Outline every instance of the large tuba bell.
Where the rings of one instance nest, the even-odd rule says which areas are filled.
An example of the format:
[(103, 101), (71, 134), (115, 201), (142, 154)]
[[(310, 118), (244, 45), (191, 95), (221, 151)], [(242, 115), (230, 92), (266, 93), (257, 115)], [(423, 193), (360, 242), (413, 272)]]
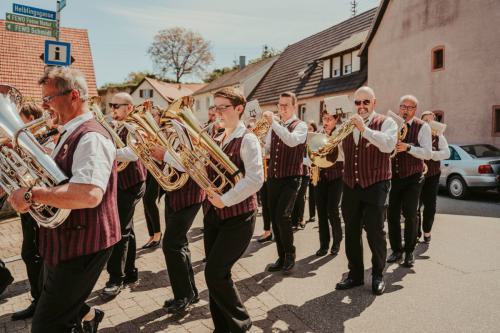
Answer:
[[(174, 124), (182, 127), (185, 131), (180, 131), (174, 128), (176, 135), (181, 136), (186, 132), (190, 140), (190, 144), (179, 144), (176, 149), (180, 163), (192, 179), (204, 190), (211, 189), (219, 194), (223, 194), (227, 187), (233, 187), (240, 180), (240, 171), (207, 132), (202, 129), (191, 110), (193, 99), (187, 96), (179, 99), (173, 102), (168, 109), (162, 112), (161, 117), (160, 124), (163, 128), (170, 127)], [(206, 170), (210, 169), (215, 176), (211, 178)]]
[[(110, 134), (117, 149), (126, 147), (125, 143), (121, 139), (112, 126), (108, 121), (100, 109), (99, 104), (98, 98), (92, 98), (89, 103), (89, 110), (93, 113), (94, 117), (106, 130)], [(121, 161), (117, 163), (117, 171), (120, 172), (126, 168), (129, 163)]]
[[(0, 85), (0, 127), (12, 144), (12, 148), (8, 145), (0, 146), (0, 185), (8, 195), (20, 187), (53, 187), (65, 182), (67, 178), (54, 161), (37, 141), (31, 130), (47, 120), (44, 116), (28, 124), (24, 124), (17, 113), (22, 97), (18, 90), (10, 86)], [(70, 213), (70, 209), (62, 209), (34, 203), (30, 208), (29, 213), (37, 222), (41, 226), (49, 228), (55, 228), (64, 222)]]

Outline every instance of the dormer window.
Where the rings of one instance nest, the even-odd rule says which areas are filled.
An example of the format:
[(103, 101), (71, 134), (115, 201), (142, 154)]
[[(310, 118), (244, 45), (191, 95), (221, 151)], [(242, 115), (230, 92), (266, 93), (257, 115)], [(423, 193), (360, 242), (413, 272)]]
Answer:
[(339, 77), (344, 75), (348, 75), (361, 69), (361, 64), (360, 59), (358, 56), (359, 49), (354, 51), (350, 52), (327, 58), (323, 60), (323, 79), (334, 78)]

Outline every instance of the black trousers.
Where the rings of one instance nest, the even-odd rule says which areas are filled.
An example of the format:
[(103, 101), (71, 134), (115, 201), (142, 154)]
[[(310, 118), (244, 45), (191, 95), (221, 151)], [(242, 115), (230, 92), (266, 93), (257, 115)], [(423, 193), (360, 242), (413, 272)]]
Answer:
[(35, 301), (38, 301), (42, 289), (43, 275), (43, 260), (40, 255), (38, 249), (38, 225), (28, 212), (24, 214), (20, 214), (22, 227), (23, 239), (21, 253), (22, 259), (26, 266), (28, 279), (30, 284), (30, 289), (31, 295)]
[(295, 253), (291, 216), (301, 181), (301, 177), (287, 177), (278, 179), (272, 178), (268, 180), (268, 203), (271, 217), (271, 221), (279, 258), (283, 260), (286, 253)]
[(5, 264), (0, 258), (0, 286), (1, 286), (7, 283), (12, 277), (11, 273), (5, 265)]
[(298, 190), (297, 195), (292, 213), (291, 221), (293, 226), (299, 225), (299, 222), (303, 221), (304, 217), (305, 204), (306, 198), (306, 193), (309, 185), (310, 177), (308, 176), (302, 176), (300, 180), (300, 184)]
[(271, 219), (268, 199), (269, 201), (268, 194), (268, 187), (266, 183), (264, 183), (260, 190), (261, 201), (262, 215), (264, 226), (264, 231), (270, 231), (271, 229)]
[(195, 218), (201, 206), (201, 203), (192, 205), (175, 212), (166, 205), (165, 211), (166, 221), (165, 235), (163, 239), (163, 250), (166, 262), (167, 271), (174, 296), (175, 299), (191, 298), (198, 295), (198, 291), (195, 284), (194, 274), (191, 261), (191, 256), (187, 234), (192, 225)]
[(372, 278), (382, 277), (386, 259), (387, 251), (386, 246), (386, 235), (384, 231), (384, 217), (385, 205), (390, 188), (390, 181), (383, 181), (372, 185), (364, 189), (358, 186), (351, 188), (344, 183), (341, 207), (345, 226), (345, 249), (348, 260), (349, 276), (356, 280), (363, 280), (364, 276), (362, 230), (365, 229), (369, 246), (372, 253)]
[(244, 253), (250, 241), (254, 231), (256, 216), (256, 211), (227, 219), (221, 220), (216, 214), (212, 207), (204, 217), (204, 242), (206, 257), (205, 277), (208, 289), (210, 309), (215, 328), (214, 332), (221, 333), (231, 332), (235, 333), (247, 331), (251, 326), (251, 319), (242, 302), (236, 287), (231, 278), (231, 269), (236, 262)]
[[(417, 232), (419, 237), (421, 236), (421, 232), (427, 233), (431, 232), (435, 216), (436, 210), (437, 196), (439, 188), (439, 182), (440, 174), (425, 178), (423, 186), (421, 192), (419, 205), (418, 212), (418, 228)], [(423, 217), (421, 213), (423, 205)]]
[(72, 327), (79, 324), (84, 316), (89, 312), (90, 308), (85, 302), (95, 285), (113, 249), (109, 248), (93, 254), (82, 256), (59, 263), (55, 266), (44, 265), (44, 279), (43, 290), (39, 299), (33, 319), (31, 333), (62, 333), (71, 332)]
[(308, 196), (309, 214), (309, 218), (314, 218), (316, 215), (316, 186), (313, 185), (312, 182), (309, 182), (308, 191)]
[(324, 249), (328, 249), (330, 245), (330, 225), (332, 230), (333, 246), (339, 246), (342, 240), (342, 232), (339, 206), (342, 194), (342, 185), (343, 187), (342, 177), (334, 180), (330, 181), (320, 179), (315, 189), (317, 194), (316, 198), (318, 211), (318, 216), (320, 248)]
[(136, 241), (133, 226), (133, 218), (136, 205), (140, 201), (144, 194), (145, 186), (143, 182), (124, 190), (118, 190), (117, 199), (122, 238), (119, 242), (114, 245), (112, 253), (107, 264), (107, 270), (110, 276), (109, 281), (113, 283), (121, 284), (125, 276), (131, 274), (138, 274), (135, 267), (136, 247)]
[[(394, 252), (403, 252), (410, 253), (414, 251), (417, 239), (417, 209), (424, 178), (421, 173), (402, 178), (392, 178), (392, 186), (389, 197), (388, 218), (389, 237), (391, 248)], [(401, 233), (401, 211), (405, 219), (404, 226), (404, 239), (405, 243), (403, 248)]]
[(160, 196), (160, 187), (155, 178), (148, 172), (146, 180), (146, 187), (145, 192), (143, 198), (143, 203), (146, 222), (148, 230), (149, 236), (153, 236), (156, 232), (157, 233), (161, 231), (160, 222), (160, 217), (157, 202)]

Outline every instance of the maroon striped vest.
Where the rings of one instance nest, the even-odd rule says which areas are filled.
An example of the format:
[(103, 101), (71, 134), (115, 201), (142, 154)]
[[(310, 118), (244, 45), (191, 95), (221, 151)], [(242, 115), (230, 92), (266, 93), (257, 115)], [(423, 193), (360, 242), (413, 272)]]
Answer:
[[(257, 198), (255, 193), (250, 196), (241, 202), (232, 206), (220, 209), (211, 205), (209, 200), (204, 200), (203, 207), (204, 213), (205, 215), (212, 206), (218, 217), (222, 219), (226, 219), (244, 214), (253, 211), (257, 210)], [(247, 130), (245, 134), (238, 138), (233, 138), (223, 149), (232, 162), (236, 165), (243, 175), (245, 172), (245, 167), (240, 155), (240, 150), (243, 139), (245, 135), (255, 135)], [(209, 178), (214, 179), (215, 173), (210, 169), (208, 169)], [(230, 188), (226, 188), (223, 192), (227, 192)]]
[(344, 162), (340, 161), (338, 162), (337, 162), (333, 165), (327, 168), (320, 168), (320, 181), (332, 181), (342, 177), (343, 176), (343, 172)]
[[(441, 167), (441, 162), (439, 161), (435, 161), (431, 159), (432, 160), (425, 160), (425, 164), (427, 165), (428, 170), (425, 176), (426, 178), (434, 176), (439, 175), (441, 174), (440, 165)], [(434, 151), (438, 151), (439, 149), (439, 137), (437, 136), (432, 136), (432, 150)]]
[(171, 208), (173, 212), (175, 212), (187, 207), (203, 202), (205, 198), (205, 192), (198, 186), (196, 182), (189, 178), (186, 184), (178, 190), (167, 192), (166, 197), (166, 202), (169, 208)]
[[(423, 160), (414, 157), (407, 152), (400, 152), (394, 157), (392, 167), (392, 172), (395, 177), (404, 178), (417, 174), (421, 174), (424, 170), (424, 164)], [(424, 122), (414, 117), (413, 121), (403, 142), (408, 143), (416, 147), (420, 147), (418, 140), (418, 134)]]
[[(118, 173), (118, 190), (125, 190), (133, 186), (145, 181), (147, 174), (147, 170), (143, 165), (140, 160), (133, 162), (129, 162), (125, 169)], [(124, 126), (119, 134), (119, 135), (123, 142), (127, 141), (128, 130)]]
[[(304, 171), (303, 168), (303, 159), (306, 148), (306, 144), (305, 142), (294, 147), (287, 146), (278, 136), (273, 130), (271, 136), (270, 159), (268, 166), (268, 178), (278, 178), (302, 176)], [(287, 128), (291, 133), (301, 121), (297, 119), (289, 124)]]
[[(96, 208), (78, 209), (73, 210), (63, 224), (54, 229), (44, 228), (39, 228), (39, 251), (47, 264), (54, 266), (60, 262), (84, 255), (91, 254), (110, 247), (121, 239), (121, 233), (116, 200), (117, 194), (117, 183), (116, 160), (113, 165), (109, 181), (101, 202)], [(111, 140), (107, 131), (96, 120), (92, 119), (82, 124), (70, 134), (55, 158), (55, 161), (62, 171), (70, 178), (72, 177), (73, 154), (82, 136), (90, 132), (97, 132)]]
[[(391, 162), (389, 153), (382, 153), (376, 146), (372, 144), (366, 139), (360, 135), (358, 145), (355, 144), (352, 134), (342, 141), (345, 159), (344, 166), (343, 180), (350, 188), (354, 188), (356, 184), (365, 188), (378, 182), (391, 179)], [(373, 130), (380, 131), (383, 123), (387, 117), (376, 113), (368, 127)]]

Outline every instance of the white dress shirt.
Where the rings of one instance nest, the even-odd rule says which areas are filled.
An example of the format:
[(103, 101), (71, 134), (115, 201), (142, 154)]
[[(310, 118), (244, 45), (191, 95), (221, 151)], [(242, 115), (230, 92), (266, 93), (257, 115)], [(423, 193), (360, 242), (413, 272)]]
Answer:
[(440, 135), (439, 138), (438, 146), (438, 150), (434, 151), (432, 151), (432, 160), (437, 161), (445, 160), (449, 158), (451, 154), (447, 141), (444, 136), (445, 135)]
[(298, 145), (306, 142), (307, 138), (308, 128), (306, 123), (302, 121), (298, 123), (292, 132), (289, 131), (288, 127), (291, 123), (297, 119), (296, 115), (294, 115), (282, 125), (278, 121), (274, 119), (272, 123), (271, 130), (268, 131), (265, 142), (265, 149), (266, 153), (270, 153), (272, 133), (273, 130), (279, 138), (289, 147), (294, 147)]
[[(119, 162), (134, 162), (138, 160), (138, 157), (130, 147), (127, 146), (122, 148), (117, 148), (116, 156), (116, 160)], [(121, 131), (125, 130), (125, 126), (121, 126), (118, 130), (117, 134), (120, 136)]]
[[(424, 160), (428, 160), (432, 158), (432, 132), (430, 127), (425, 121), (423, 125), (419, 131), (418, 136), (418, 143), (421, 147), (417, 147), (410, 144), (410, 150), (407, 152), (411, 155), (416, 158)], [(411, 126), (415, 118), (413, 118), (407, 123)]]
[[(338, 156), (336, 162), (344, 162), (345, 160), (344, 153), (342, 147), (341, 148), (342, 143), (343, 142), (341, 142), (338, 147)], [(332, 130), (332, 134), (331, 132), (330, 137), (338, 128), (338, 126), (337, 126)], [(319, 132), (325, 134), (327, 133), (323, 130)]]
[[(367, 140), (372, 144), (378, 148), (382, 153), (390, 153), (394, 151), (397, 141), (398, 127), (395, 121), (391, 117), (387, 117), (382, 124), (380, 132), (376, 130), (370, 129), (367, 124), (362, 135)], [(352, 134), (353, 135), (354, 143), (358, 145), (360, 133), (358, 129), (355, 127)], [(370, 124), (377, 113), (373, 111), (368, 118), (368, 124)]]
[[(95, 185), (106, 191), (112, 168), (116, 155), (116, 150), (113, 141), (96, 132), (90, 132), (83, 135), (78, 143), (73, 156), (72, 172), (72, 176), (69, 182), (74, 183)], [(64, 144), (69, 135), (81, 125), (85, 122), (93, 118), (92, 112), (85, 112), (85, 113), (71, 120), (63, 126), (63, 132), (59, 141), (51, 155), (54, 159), (64, 145)]]

